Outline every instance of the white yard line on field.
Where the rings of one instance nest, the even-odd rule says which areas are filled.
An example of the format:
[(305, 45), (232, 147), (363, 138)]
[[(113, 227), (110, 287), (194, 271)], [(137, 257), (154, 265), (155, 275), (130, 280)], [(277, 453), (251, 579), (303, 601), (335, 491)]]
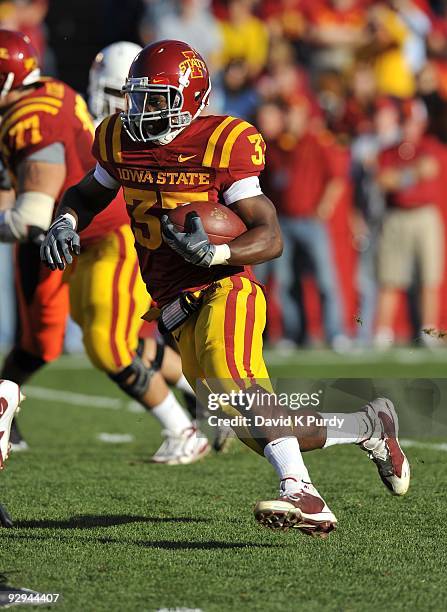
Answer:
[(407, 439), (401, 439), (400, 442), (402, 446), (407, 447), (425, 448), (425, 449), (442, 451), (447, 452), (447, 443), (432, 443), (415, 440)]
[(107, 409), (118, 410), (126, 407), (127, 402), (120, 399), (108, 397), (90, 395), (41, 387), (25, 385), (24, 392), (26, 397), (31, 398), (54, 402), (65, 403), (76, 406), (85, 407), (105, 408)]
[(305, 350), (297, 350), (289, 353), (268, 349), (264, 351), (265, 358), (268, 365), (276, 366), (287, 365), (316, 365), (323, 367), (326, 365), (337, 365), (378, 364), (384, 363), (389, 364), (436, 363), (447, 362), (447, 356), (445, 350), (431, 351), (427, 349), (407, 347), (409, 348), (394, 348), (389, 351), (357, 350), (348, 353), (340, 354), (325, 349)]
[[(61, 403), (65, 403), (73, 406), (84, 407), (102, 408), (116, 410), (125, 409), (131, 412), (144, 412), (144, 410), (136, 401), (128, 401), (115, 398), (77, 393), (34, 386), (26, 386), (24, 389), (25, 395), (29, 398)], [(400, 439), (402, 446), (447, 452), (447, 443), (433, 443), (410, 439)], [(126, 442), (131, 440), (108, 440), (102, 439), (102, 441)], [(109, 436), (113, 437), (114, 434), (99, 434), (105, 437)], [(117, 434), (118, 438), (121, 435)]]
[(119, 444), (122, 443), (128, 443), (134, 441), (134, 436), (130, 434), (115, 434), (103, 432), (97, 435), (97, 440), (107, 443)]
[[(285, 365), (318, 365), (322, 367), (326, 365), (346, 365), (388, 363), (408, 364), (415, 363), (434, 363), (447, 362), (447, 350), (432, 351), (424, 348), (404, 347), (398, 347), (385, 352), (370, 350), (357, 350), (341, 355), (326, 349), (296, 350), (289, 353), (283, 353), (277, 350), (267, 349), (264, 353), (268, 364), (276, 366)], [(91, 370), (95, 368), (84, 354), (76, 354), (74, 355), (64, 355), (49, 365), (47, 369), (68, 371)]]

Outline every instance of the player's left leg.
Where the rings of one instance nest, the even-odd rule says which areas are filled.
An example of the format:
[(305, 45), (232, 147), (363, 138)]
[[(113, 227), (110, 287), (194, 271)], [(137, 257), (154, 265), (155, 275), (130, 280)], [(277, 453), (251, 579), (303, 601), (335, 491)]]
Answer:
[[(291, 428), (280, 422), (273, 427), (269, 422), (257, 423), (256, 416), (263, 418), (284, 416), (282, 406), (265, 404), (263, 397), (271, 395), (271, 386), (262, 354), (262, 334), (265, 324), (265, 300), (261, 287), (246, 278), (232, 277), (216, 282), (213, 288), (204, 294), (204, 301), (199, 311), (173, 333), (179, 344), (185, 374), (192, 385), (197, 385), (200, 378), (214, 394), (243, 392), (243, 402), (234, 400), (230, 405), (223, 408), (229, 416), (242, 419), (234, 428), (237, 435), (248, 446), (268, 459), (280, 478), (280, 498), (258, 503), (254, 514), (261, 524), (276, 529), (287, 529), (294, 526), (306, 533), (324, 536), (335, 528), (337, 520), (312, 484), (306, 467), (303, 461), (298, 441)], [(243, 403), (248, 396), (255, 396), (249, 415), (244, 411)]]
[(142, 404), (160, 422), (166, 438), (162, 446), (153, 457), (153, 461), (171, 464), (192, 462), (204, 456), (210, 449), (206, 440), (198, 439), (193, 423), (180, 405), (159, 371), (164, 359), (162, 354), (150, 362), (144, 361), (138, 349), (138, 333), (142, 324), (141, 315), (147, 310), (149, 298), (139, 272), (138, 264), (133, 244), (134, 240), (129, 226), (123, 226), (116, 231), (107, 235), (99, 242), (90, 246), (82, 253), (70, 278), (70, 299), (73, 319), (81, 326), (85, 348), (93, 364), (108, 375), (125, 393)]
[(376, 398), (359, 411), (354, 413), (320, 413), (328, 424), (335, 416), (339, 425), (325, 427), (325, 440), (323, 448), (339, 444), (357, 444), (363, 450), (367, 452), (368, 456), (375, 464), (382, 482), (392, 494), (401, 496), (407, 492), (410, 484), (410, 468), (408, 460), (401, 448), (398, 437), (398, 417), (392, 402), (386, 398)]

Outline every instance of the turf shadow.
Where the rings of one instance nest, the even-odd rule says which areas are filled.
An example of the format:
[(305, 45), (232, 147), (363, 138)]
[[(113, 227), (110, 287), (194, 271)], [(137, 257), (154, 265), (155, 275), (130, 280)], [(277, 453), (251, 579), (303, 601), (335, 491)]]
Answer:
[(212, 541), (200, 542), (195, 542), (191, 541), (187, 542), (179, 541), (136, 541), (132, 544), (145, 548), (157, 548), (168, 550), (188, 550), (192, 549), (199, 550), (221, 550), (225, 549), (266, 548), (274, 548), (279, 547), (275, 544), (253, 543)]
[(64, 520), (49, 519), (37, 520), (29, 520), (15, 521), (14, 525), (16, 528), (71, 529), (85, 529), (97, 527), (107, 527), (139, 522), (144, 523), (186, 523), (209, 522), (210, 519), (203, 517), (154, 517), (131, 515), (77, 515)]
[(97, 542), (101, 544), (115, 544), (129, 546), (136, 546), (144, 548), (171, 550), (213, 550), (236, 549), (255, 549), (278, 548), (280, 544), (261, 543), (253, 542), (226, 542), (210, 540), (211, 541), (184, 541), (162, 540), (131, 540), (106, 537), (76, 537), (75, 539), (54, 534), (43, 535), (39, 534), (29, 535), (18, 533), (16, 529), (5, 532), (4, 537), (8, 539), (20, 539), (32, 541), (40, 541), (56, 539), (59, 541), (76, 542), (82, 541), (86, 543)]

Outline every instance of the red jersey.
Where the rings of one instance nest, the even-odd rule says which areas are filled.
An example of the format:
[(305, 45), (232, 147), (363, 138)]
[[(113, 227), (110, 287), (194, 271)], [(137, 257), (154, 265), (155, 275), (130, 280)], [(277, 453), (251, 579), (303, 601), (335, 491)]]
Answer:
[(344, 157), (331, 136), (325, 133), (317, 134), (308, 132), (296, 142), (286, 159), (283, 196), (280, 201), (279, 212), (285, 216), (294, 217), (310, 217), (314, 216), (328, 182), (332, 178), (346, 176), (345, 161)]
[(123, 126), (118, 113), (104, 120), (97, 128), (93, 152), (100, 165), (122, 186), (135, 238), (142, 276), (151, 295), (161, 306), (183, 291), (202, 289), (219, 279), (237, 274), (243, 274), (253, 278), (248, 267), (223, 266), (201, 267), (190, 264), (172, 250), (162, 239), (160, 217), (170, 209), (195, 201), (223, 202), (223, 194), (234, 182), (247, 177), (258, 176), (264, 165), (265, 144), (257, 130), (247, 122), (228, 116), (207, 116), (197, 118), (170, 143), (162, 146), (152, 143), (132, 142)]
[[(429, 136), (425, 136), (417, 143), (403, 142), (396, 146), (391, 147), (381, 152), (378, 159), (379, 167), (380, 170), (391, 168), (402, 170), (415, 164), (418, 158), (425, 156), (435, 157), (439, 164), (442, 165), (445, 153), (445, 148), (434, 138)], [(386, 199), (388, 207), (409, 208), (414, 208), (430, 204), (439, 204), (440, 197), (443, 192), (441, 184), (441, 169), (436, 176), (432, 178), (419, 181), (407, 187), (403, 187), (397, 191), (387, 193)]]
[[(12, 177), (14, 187), (17, 183), (17, 173), (19, 164), (34, 153), (52, 144), (61, 143), (64, 148), (66, 175), (64, 183), (56, 201), (57, 202), (65, 190), (80, 181), (83, 177), (94, 165), (95, 161), (91, 153), (94, 129), (93, 124), (84, 99), (63, 82), (50, 78), (42, 78), (38, 85), (4, 111), (0, 127), (0, 140), (3, 157)], [(98, 239), (108, 232), (128, 222), (124, 200), (117, 198), (108, 209), (96, 217), (94, 222), (81, 234), (83, 245)]]

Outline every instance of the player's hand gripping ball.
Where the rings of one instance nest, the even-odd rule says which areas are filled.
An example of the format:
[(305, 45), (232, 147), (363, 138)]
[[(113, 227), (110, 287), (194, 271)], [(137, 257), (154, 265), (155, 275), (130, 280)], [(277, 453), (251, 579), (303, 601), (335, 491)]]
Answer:
[(211, 266), (216, 249), (215, 245), (226, 244), (246, 231), (246, 227), (242, 220), (232, 211), (228, 208), (219, 204), (207, 202), (194, 202), (176, 208), (170, 211), (168, 215), (164, 215), (161, 220), (163, 237), (168, 245), (188, 262), (205, 267)]

